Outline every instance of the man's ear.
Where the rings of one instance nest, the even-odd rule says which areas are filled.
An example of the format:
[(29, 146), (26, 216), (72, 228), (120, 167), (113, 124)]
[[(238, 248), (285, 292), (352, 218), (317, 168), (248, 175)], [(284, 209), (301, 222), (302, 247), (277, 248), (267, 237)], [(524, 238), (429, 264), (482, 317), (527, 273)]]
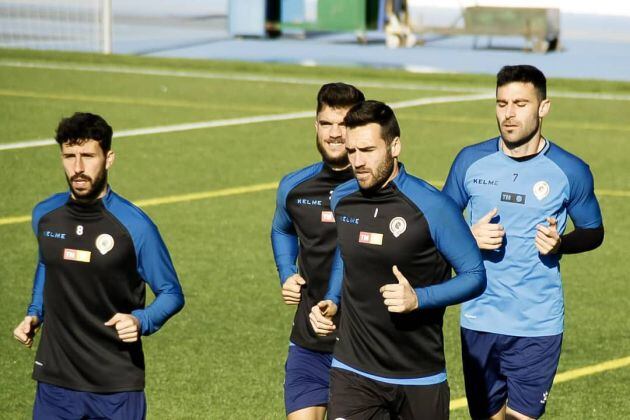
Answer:
[(539, 105), (538, 114), (539, 118), (543, 118), (549, 114), (551, 103), (549, 99), (544, 99)]
[(392, 157), (397, 158), (400, 154), (402, 147), (400, 139), (400, 137), (395, 137), (390, 144), (390, 152)]
[(106, 163), (105, 167), (108, 171), (113, 164), (115, 160), (115, 153), (111, 150), (109, 150), (106, 155)]

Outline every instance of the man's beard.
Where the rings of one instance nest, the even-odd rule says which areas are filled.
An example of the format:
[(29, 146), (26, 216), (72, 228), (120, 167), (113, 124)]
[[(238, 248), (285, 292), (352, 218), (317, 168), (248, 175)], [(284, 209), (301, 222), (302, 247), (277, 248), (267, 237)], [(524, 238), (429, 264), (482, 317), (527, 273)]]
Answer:
[(540, 125), (540, 121), (538, 118), (536, 121), (536, 125), (531, 132), (527, 134), (522, 138), (515, 141), (507, 141), (501, 129), (501, 125), (499, 122), (499, 130), (501, 133), (503, 141), (503, 144), (507, 149), (512, 150), (516, 149), (526, 144), (535, 136), (539, 129)]
[[(79, 174), (75, 175), (70, 178), (66, 175), (66, 179), (76, 201), (87, 203), (95, 201), (107, 185), (107, 171), (104, 169), (93, 179), (84, 174)], [(90, 182), (91, 188), (87, 190), (78, 191), (74, 188), (71, 182), (78, 179), (82, 179)]]
[(328, 165), (334, 168), (338, 168), (347, 167), (349, 163), (348, 157), (346, 153), (344, 153), (337, 157), (330, 156), (327, 151), (322, 144), (319, 140), (316, 135), (316, 142), (317, 148), (324, 162)]
[(362, 191), (366, 193), (371, 193), (376, 191), (380, 189), (384, 185), (391, 175), (394, 169), (394, 159), (388, 149), (385, 160), (377, 167), (375, 171), (374, 178), (375, 182), (370, 186), (363, 188), (359, 182), (359, 185)]

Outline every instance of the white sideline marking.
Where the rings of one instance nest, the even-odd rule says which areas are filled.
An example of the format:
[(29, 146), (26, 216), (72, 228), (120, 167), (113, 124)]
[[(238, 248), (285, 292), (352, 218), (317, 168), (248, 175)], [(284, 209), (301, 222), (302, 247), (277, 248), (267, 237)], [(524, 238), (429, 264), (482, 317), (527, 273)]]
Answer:
[[(314, 117), (314, 111), (304, 111), (300, 112), (239, 118), (206, 121), (202, 122), (150, 127), (126, 130), (122, 130), (114, 133), (114, 138), (120, 138), (140, 136), (152, 134), (157, 134), (177, 132), (201, 129), (258, 123), (276, 121), (282, 121), (305, 118)], [(390, 104), (393, 108), (397, 109), (434, 104), (482, 100), (494, 98), (494, 94), (483, 93), (483, 94), (462, 95), (422, 98), (394, 103)], [(55, 141), (51, 139), (36, 139), (4, 144), (0, 144), (0, 151), (54, 145)]]
[[(94, 72), (173, 77), (227, 80), (274, 83), (321, 86), (331, 80), (304, 78), (299, 78), (257, 75), (251, 74), (240, 74), (236, 75), (206, 71), (197, 71), (171, 70), (151, 68), (141, 68), (129, 66), (99, 65), (91, 65), (48, 62), (37, 62), (13, 60), (0, 60), (0, 66), (7, 67), (27, 68)], [(351, 82), (362, 87), (381, 88), (388, 88), (406, 90), (460, 92), (489, 92), (489, 89), (479, 88), (443, 86), (400, 83), (374, 82), (356, 80)]]
[[(331, 81), (322, 79), (282, 77), (247, 74), (236, 75), (203, 71), (190, 71), (149, 68), (141, 68), (129, 66), (99, 65), (92, 65), (65, 63), (25, 61), (5, 59), (0, 59), (0, 66), (5, 67), (30, 68), (56, 70), (63, 70), (93, 72), (145, 75), (172, 77), (192, 78), (260, 82), (305, 85), (321, 85)], [(375, 82), (354, 80), (349, 82), (365, 88), (398, 89), (403, 90), (484, 93), (494, 93), (494, 89), (450, 86), (441, 86), (426, 84)], [(610, 94), (562, 91), (551, 91), (549, 97), (580, 99), (611, 100), (630, 101), (630, 94)]]

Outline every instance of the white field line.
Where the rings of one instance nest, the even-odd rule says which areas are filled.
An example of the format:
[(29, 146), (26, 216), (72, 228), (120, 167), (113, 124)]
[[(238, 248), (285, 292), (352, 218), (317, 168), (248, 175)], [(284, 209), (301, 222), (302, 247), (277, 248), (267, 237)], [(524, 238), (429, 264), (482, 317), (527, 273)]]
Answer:
[[(274, 83), (304, 85), (313, 85), (320, 86), (331, 81), (322, 79), (284, 77), (249, 74), (238, 74), (238, 75), (205, 71), (195, 71), (173, 70), (150, 68), (141, 68), (129, 66), (75, 64), (65, 63), (24, 61), (0, 59), (0, 66), (5, 67), (28, 68), (71, 71), (141, 75), (169, 77), (192, 78)], [(488, 92), (489, 89), (464, 87), (441, 86), (425, 84), (416, 84), (377, 82), (355, 80), (351, 82), (362, 87), (424, 91), (465, 92)]]
[[(32, 61), (25, 61), (5, 59), (0, 59), (0, 67), (30, 68), (71, 71), (75, 71), (143, 75), (169, 77), (194, 78), (241, 81), (305, 85), (315, 85), (319, 86), (330, 81), (321, 79), (284, 77), (249, 74), (229, 74), (204, 71), (190, 71), (149, 68), (140, 68), (131, 66), (97, 65)], [(348, 81), (364, 88), (398, 89), (403, 90), (483, 93), (494, 92), (494, 89), (479, 88), (471, 87), (443, 86), (427, 84), (376, 82), (357, 80)], [(561, 91), (552, 91), (549, 96), (576, 99), (613, 100), (630, 101), (630, 95)]]
[[(305, 111), (301, 112), (279, 114), (206, 121), (193, 123), (159, 126), (119, 131), (114, 134), (114, 138), (121, 138), (186, 131), (192, 130), (240, 125), (276, 121), (282, 121), (314, 117), (314, 111)], [(481, 100), (494, 98), (493, 94), (483, 93), (485, 94), (460, 95), (426, 98), (422, 98), (394, 103), (390, 104), (393, 108), (398, 109), (435, 104)], [(4, 144), (0, 144), (0, 151), (55, 145), (55, 141), (51, 139), (36, 139)]]

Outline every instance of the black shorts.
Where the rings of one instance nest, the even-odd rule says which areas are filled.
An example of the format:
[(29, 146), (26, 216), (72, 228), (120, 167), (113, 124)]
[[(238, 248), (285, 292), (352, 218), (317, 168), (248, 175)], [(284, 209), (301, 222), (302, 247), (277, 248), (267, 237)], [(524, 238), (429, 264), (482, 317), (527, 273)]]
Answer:
[(330, 376), (330, 397), (328, 409), (328, 420), (344, 419), (407, 420), (415, 419), (440, 420), (449, 418), (450, 391), (447, 381), (432, 385), (402, 385), (382, 383), (343, 369), (332, 368)]

